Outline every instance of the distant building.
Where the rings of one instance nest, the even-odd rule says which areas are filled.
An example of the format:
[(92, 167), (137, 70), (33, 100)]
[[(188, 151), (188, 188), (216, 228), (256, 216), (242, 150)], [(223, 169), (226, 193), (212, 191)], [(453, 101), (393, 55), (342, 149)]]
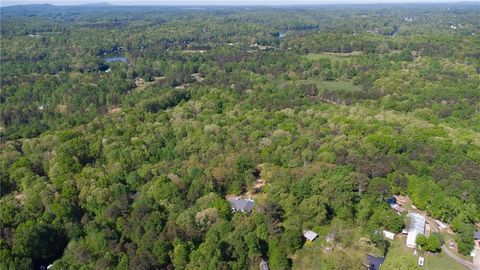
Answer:
[(268, 264), (267, 261), (266, 261), (262, 259), (262, 261), (260, 263), (260, 270), (269, 270)]
[(250, 213), (252, 212), (254, 205), (254, 200), (249, 199), (245, 199), (235, 198), (229, 200), (233, 211), (239, 212)]
[(386, 199), (387, 202), (390, 206), (391, 208), (400, 213), (405, 211), (405, 210), (397, 201), (395, 197), (391, 197)]
[(384, 236), (385, 237), (392, 240), (394, 239), (395, 235), (394, 233), (389, 231), (383, 230), (382, 232)]
[(367, 254), (367, 261), (366, 265), (368, 270), (380, 270), (381, 265), (384, 263), (384, 257), (379, 257), (369, 254)]
[(408, 247), (413, 248), (416, 246), (416, 239), (419, 233), (420, 234), (425, 235), (425, 226), (426, 222), (425, 218), (421, 215), (417, 213), (412, 212), (407, 215), (410, 219), (410, 225), (409, 225), (407, 237), (406, 244)]
[(310, 230), (305, 230), (303, 233), (304, 236), (307, 240), (311, 241), (315, 240), (318, 236), (318, 234)]

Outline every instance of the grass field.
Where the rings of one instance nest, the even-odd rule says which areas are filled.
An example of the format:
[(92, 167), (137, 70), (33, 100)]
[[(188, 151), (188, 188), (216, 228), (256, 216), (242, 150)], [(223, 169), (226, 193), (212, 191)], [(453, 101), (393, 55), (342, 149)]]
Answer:
[(292, 259), (293, 263), (292, 268), (294, 270), (298, 270), (321, 269), (321, 258), (323, 255), (323, 251), (324, 247), (322, 244), (323, 241), (320, 241), (320, 239), (315, 240), (317, 241), (311, 242), (306, 242), (302, 248), (296, 252)]
[(426, 263), (425, 268), (430, 270), (437, 269), (441, 270), (442, 269), (460, 270), (464, 270), (468, 269), (454, 261), (444, 253), (440, 253), (438, 254), (432, 255), (428, 255), (425, 262)]
[(353, 56), (357, 56), (362, 54), (362, 52), (341, 53), (337, 53), (326, 52), (322, 53), (310, 53), (306, 55), (302, 56), (305, 58), (310, 60), (317, 61), (323, 59), (327, 59), (341, 61), (349, 61), (349, 58)]
[[(421, 255), (425, 258), (425, 265), (423, 269), (428, 270), (466, 270), (466, 268), (456, 262), (445, 254), (443, 253), (434, 254), (426, 253)], [(404, 256), (410, 261), (415, 264), (419, 263), (418, 262), (418, 256), (413, 256), (413, 249), (405, 247), (405, 238), (397, 237), (392, 243), (388, 253), (386, 259)]]
[(358, 92), (363, 90), (359, 86), (353, 85), (351, 82), (347, 81), (322, 81), (321, 84), (326, 89), (332, 91), (354, 92)]

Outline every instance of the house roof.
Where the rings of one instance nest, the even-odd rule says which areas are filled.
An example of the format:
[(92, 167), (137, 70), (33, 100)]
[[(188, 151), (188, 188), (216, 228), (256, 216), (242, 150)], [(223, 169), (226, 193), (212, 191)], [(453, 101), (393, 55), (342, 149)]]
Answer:
[(254, 205), (254, 201), (250, 199), (242, 199), (237, 198), (230, 200), (230, 202), (235, 211), (251, 212), (253, 209)]
[(373, 255), (369, 254), (367, 254), (367, 261), (368, 265), (367, 265), (369, 270), (380, 270), (380, 266), (384, 263), (384, 257), (377, 257)]
[(480, 230), (477, 230), (474, 235), (474, 239), (476, 240), (480, 240)]
[(421, 215), (417, 213), (412, 212), (407, 215), (411, 219), (406, 242), (408, 247), (415, 247), (416, 243), (416, 238), (418, 234), (425, 234), (425, 225), (426, 221), (424, 217)]
[(303, 233), (304, 237), (309, 240), (312, 241), (317, 237), (318, 237), (318, 234), (310, 230), (305, 230)]

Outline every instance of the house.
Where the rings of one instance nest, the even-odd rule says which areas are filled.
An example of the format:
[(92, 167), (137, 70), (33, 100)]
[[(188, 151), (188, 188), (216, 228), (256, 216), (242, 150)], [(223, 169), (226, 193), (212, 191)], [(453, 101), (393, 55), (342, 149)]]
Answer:
[(262, 261), (260, 263), (260, 270), (269, 270), (268, 264), (267, 261), (266, 261), (262, 259)]
[(394, 233), (389, 231), (383, 230), (382, 232), (384, 236), (385, 237), (392, 240), (394, 239), (395, 235)]
[(412, 212), (407, 215), (410, 219), (410, 224), (408, 230), (407, 238), (406, 241), (406, 245), (411, 248), (414, 248), (416, 245), (416, 239), (418, 234), (422, 234), (425, 235), (425, 226), (426, 222), (425, 218), (421, 215), (417, 213)]
[(318, 236), (318, 234), (310, 230), (307, 230), (303, 231), (303, 234), (306, 239), (310, 241), (311, 241), (315, 240)]
[(229, 200), (230, 203), (233, 211), (247, 213), (251, 213), (253, 209), (254, 205), (254, 200), (250, 199), (246, 199), (234, 198)]
[(367, 261), (366, 265), (368, 270), (380, 270), (380, 266), (384, 263), (385, 258), (383, 257), (379, 257), (369, 254), (367, 254)]

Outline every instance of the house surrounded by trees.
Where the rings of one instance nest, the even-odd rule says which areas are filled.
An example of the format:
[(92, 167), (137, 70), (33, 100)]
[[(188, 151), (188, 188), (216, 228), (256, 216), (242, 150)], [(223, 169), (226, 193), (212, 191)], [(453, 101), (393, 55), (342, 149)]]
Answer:
[(250, 199), (246, 199), (234, 198), (229, 200), (232, 210), (236, 212), (251, 213), (253, 209), (254, 205), (254, 200)]

